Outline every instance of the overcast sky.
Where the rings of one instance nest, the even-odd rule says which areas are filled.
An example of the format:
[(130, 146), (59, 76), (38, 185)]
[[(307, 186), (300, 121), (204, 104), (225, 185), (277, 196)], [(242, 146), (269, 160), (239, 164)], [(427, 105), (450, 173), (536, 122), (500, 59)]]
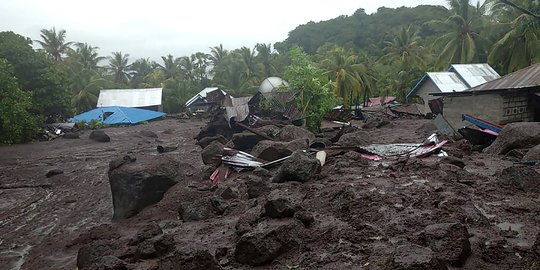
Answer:
[(375, 12), (381, 6), (390, 7), (428, 5), (445, 5), (446, 0), (325, 0), (276, 0), (272, 1), (236, 0), (197, 0), (193, 1), (153, 0), (142, 1), (136, 0), (94, 0), (90, 1), (72, 0), (0, 0), (0, 31), (11, 31), (38, 40), (40, 29), (56, 27), (67, 30), (67, 41), (85, 42), (100, 48), (100, 54), (109, 56), (112, 51), (120, 51), (131, 54), (131, 61), (144, 56), (157, 61), (162, 55), (171, 54), (177, 57), (191, 54), (198, 51), (209, 52), (208, 47), (223, 44), (226, 49), (234, 49), (243, 46), (253, 47), (257, 43), (273, 43), (285, 40), (289, 32), (299, 25), (312, 21), (326, 20), (342, 15), (351, 15), (359, 8), (365, 9), (368, 14)]

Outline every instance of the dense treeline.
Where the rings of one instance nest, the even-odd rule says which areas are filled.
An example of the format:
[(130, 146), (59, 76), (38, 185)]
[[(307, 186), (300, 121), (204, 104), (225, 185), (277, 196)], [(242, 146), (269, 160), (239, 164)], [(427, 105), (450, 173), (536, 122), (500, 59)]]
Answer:
[(540, 20), (534, 14), (540, 14), (540, 2), (530, 0), (514, 0), (510, 6), (507, 1), (488, 0), (482, 5), (466, 0), (448, 0), (449, 8), (438, 6), (420, 6), (413, 8), (380, 8), (376, 13), (369, 15), (361, 8), (353, 14), (318, 23), (310, 22), (291, 31), (285, 41), (276, 43), (273, 49), (271, 44), (258, 44), (252, 48), (245, 47), (230, 50), (218, 45), (188, 56), (163, 55), (157, 62), (146, 58), (132, 59), (127, 52), (115, 52), (108, 56), (100, 54), (98, 47), (88, 43), (69, 41), (65, 30), (43, 29), (39, 40), (34, 41), (39, 49), (32, 49), (33, 41), (12, 32), (0, 32), (0, 140), (3, 144), (19, 142), (30, 139), (38, 126), (47, 121), (55, 121), (95, 107), (100, 89), (162, 87), (164, 91), (164, 112), (174, 113), (182, 111), (184, 102), (204, 87), (219, 86), (236, 95), (254, 94), (264, 78), (271, 76), (284, 76), (295, 90), (303, 92), (311, 100), (299, 99), (299, 104), (308, 114), (310, 127), (317, 128), (317, 120), (332, 104), (341, 103), (347, 106), (362, 103), (371, 95), (395, 95), (404, 102), (404, 95), (425, 71), (443, 70), (453, 63), (488, 62), (502, 75), (540, 61)]

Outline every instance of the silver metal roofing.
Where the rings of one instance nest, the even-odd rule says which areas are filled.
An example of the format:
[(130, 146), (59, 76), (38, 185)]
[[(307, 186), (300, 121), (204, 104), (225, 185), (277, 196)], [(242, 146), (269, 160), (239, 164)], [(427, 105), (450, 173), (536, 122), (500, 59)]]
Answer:
[(506, 89), (516, 89), (540, 86), (540, 64), (535, 64), (506, 75), (500, 78), (478, 86), (470, 89), (467, 91), (495, 90)]
[(98, 98), (97, 107), (117, 106), (130, 107), (139, 107), (156, 106), (162, 104), (162, 88), (148, 88), (146, 89), (113, 89), (101, 90)]
[(259, 92), (264, 93), (272, 92), (275, 89), (281, 86), (282, 85), (288, 86), (288, 83), (282, 79), (278, 77), (268, 77), (262, 82), (259, 88)]
[(457, 92), (465, 90), (469, 88), (458, 76), (458, 75), (452, 72), (428, 72), (427, 75), (435, 84), (441, 92)]
[[(206, 95), (210, 92), (221, 89), (217, 87), (207, 87), (202, 90), (187, 101), (186, 100), (185, 106), (188, 107), (193, 104), (193, 103), (199, 99), (206, 99)], [(222, 90), (221, 90), (224, 95), (227, 95), (227, 93)]]
[(469, 88), (477, 86), (495, 79), (500, 78), (500, 76), (489, 64), (485, 63), (479, 64), (457, 64), (451, 65), (448, 71), (457, 73), (461, 78), (463, 80), (468, 84)]

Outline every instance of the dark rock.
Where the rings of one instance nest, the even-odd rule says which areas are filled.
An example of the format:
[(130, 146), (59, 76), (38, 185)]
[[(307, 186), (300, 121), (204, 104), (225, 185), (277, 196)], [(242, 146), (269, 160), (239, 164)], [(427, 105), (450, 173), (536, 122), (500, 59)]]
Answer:
[(448, 156), (441, 158), (440, 162), (451, 164), (457, 166), (461, 168), (464, 168), (466, 165), (464, 161), (456, 157)]
[(158, 135), (155, 133), (151, 131), (147, 130), (143, 130), (138, 133), (141, 135), (147, 137), (154, 138), (158, 138)]
[(122, 260), (114, 256), (112, 256), (108, 255), (98, 259), (98, 260), (92, 263), (88, 268), (82, 269), (80, 270), (87, 270), (85, 269), (92, 270), (126, 270), (128, 269), (126, 263)]
[(236, 245), (235, 254), (235, 258), (237, 262), (254, 266), (258, 266), (270, 263), (280, 255), (301, 243), (302, 228), (303, 226), (297, 219), (271, 219), (260, 222), (255, 229), (242, 235)]
[(214, 196), (210, 198), (210, 201), (215, 213), (218, 215), (223, 215), (226, 211), (228, 209), (229, 205), (221, 196)]
[(239, 194), (230, 187), (217, 187), (219, 188), (215, 191), (215, 195), (220, 197), (226, 200), (237, 199)]
[(174, 250), (176, 244), (173, 235), (169, 234), (163, 234), (158, 237), (157, 238), (154, 243), (154, 250), (155, 248), (157, 256), (162, 256)]
[(513, 149), (509, 151), (504, 155), (507, 157), (516, 158), (516, 160), (522, 160), (526, 153), (526, 150), (524, 149)]
[(272, 138), (277, 138), (281, 131), (282, 130), (278, 127), (274, 125), (266, 125), (255, 129), (259, 132), (268, 136)]
[(136, 162), (136, 158), (137, 157), (133, 156), (126, 155), (125, 157), (113, 159), (109, 164), (109, 170), (113, 170), (121, 166), (126, 163)]
[(252, 155), (267, 161), (273, 161), (281, 158), (286, 157), (291, 155), (293, 151), (307, 149), (308, 147), (308, 139), (298, 139), (290, 142), (273, 141), (265, 140), (261, 141), (253, 148)]
[(111, 245), (107, 243), (102, 242), (95, 242), (82, 246), (78, 251), (77, 256), (77, 260), (76, 264), (79, 269), (86, 269), (96, 262), (101, 258), (113, 254), (113, 249)]
[(410, 243), (405, 243), (397, 246), (392, 260), (393, 264), (392, 269), (399, 270), (444, 270), (449, 269), (440, 260), (435, 257), (435, 253), (431, 249)]
[(313, 178), (317, 174), (321, 171), (321, 165), (319, 161), (305, 152), (301, 151), (295, 151), (281, 166), (279, 170), (277, 175), (273, 178), (273, 182), (280, 183), (290, 181), (306, 182)]
[(315, 135), (311, 132), (305, 129), (292, 125), (288, 125), (284, 127), (283, 127), (279, 135), (279, 139), (287, 142), (299, 139), (314, 139)]
[(498, 175), (497, 181), (504, 186), (511, 186), (525, 192), (534, 191), (540, 191), (540, 174), (533, 167), (525, 166), (513, 166), (503, 169)]
[(265, 203), (264, 207), (266, 216), (273, 218), (284, 218), (293, 217), (295, 212), (295, 209), (293, 205), (287, 198), (281, 197), (275, 197), (270, 199)]
[(459, 267), (463, 265), (471, 253), (471, 248), (469, 240), (469, 233), (466, 227), (460, 223), (443, 223), (439, 224), (428, 225), (421, 234), (424, 242), (429, 247), (435, 252), (438, 259), (448, 262), (452, 265)]
[(222, 155), (224, 146), (219, 142), (214, 140), (211, 144), (206, 147), (205, 147), (201, 153), (201, 156), (204, 164), (208, 165), (211, 164), (217, 164), (220, 162), (218, 157), (218, 160), (215, 160), (216, 156)]
[(538, 144), (538, 145), (530, 149), (525, 155), (522, 160), (525, 161), (536, 160), (540, 160), (540, 144)]
[(223, 114), (217, 113), (212, 116), (212, 118), (206, 126), (201, 129), (199, 133), (195, 138), (197, 141), (201, 141), (204, 137), (212, 137), (221, 135), (227, 139), (227, 140), (231, 138), (233, 134), (239, 132), (243, 131), (243, 129), (234, 125), (230, 128), (228, 120), (223, 117)]
[(480, 256), (483, 261), (496, 264), (500, 264), (501, 262), (505, 261), (507, 256), (514, 253), (511, 247), (505, 239), (501, 238), (497, 238), (495, 239), (490, 239), (481, 243), (480, 250)]
[(157, 257), (157, 252), (154, 246), (154, 242), (152, 239), (148, 239), (143, 241), (138, 244), (135, 253), (135, 258), (136, 260), (143, 259), (148, 259)]
[(89, 138), (90, 139), (99, 142), (110, 142), (110, 138), (104, 131), (100, 130), (94, 130), (90, 133)]
[(157, 203), (162, 199), (165, 192), (171, 187), (177, 183), (177, 179), (179, 165), (177, 161), (171, 159), (165, 156), (153, 157), (148, 156), (131, 163), (126, 163), (121, 166), (114, 169), (109, 169), (108, 174), (113, 199), (114, 215), (113, 219), (132, 217), (145, 207)]
[(540, 233), (537, 233), (535, 240), (531, 249), (533, 253), (535, 253), (539, 258), (540, 256)]
[(118, 233), (117, 229), (110, 224), (102, 224), (91, 228), (86, 231), (82, 232), (69, 246), (78, 245), (76, 244), (83, 245), (99, 240), (111, 240), (120, 238), (120, 234)]
[(214, 141), (218, 141), (220, 143), (224, 145), (227, 144), (228, 140), (223, 136), (221, 135), (217, 135), (215, 136), (207, 137), (203, 138), (199, 141), (197, 143), (200, 147), (204, 149)]
[(303, 223), (305, 227), (309, 227), (313, 224), (315, 220), (313, 215), (306, 211), (302, 210), (300, 211), (296, 211), (294, 214), (294, 218), (297, 219)]
[(266, 169), (261, 167), (258, 167), (253, 170), (253, 175), (260, 177), (264, 179), (264, 178), (268, 178), (272, 176), (272, 175), (269, 170)]
[(463, 158), (464, 154), (464, 151), (462, 149), (455, 147), (449, 147), (445, 146), (444, 149), (445, 152), (450, 156), (458, 158)]
[(356, 131), (354, 132), (345, 134), (341, 136), (339, 140), (336, 144), (340, 145), (341, 146), (362, 146), (366, 145), (370, 143), (370, 136), (367, 132), (363, 131)]
[(502, 131), (492, 145), (485, 149), (484, 152), (490, 154), (505, 154), (513, 149), (526, 148), (534, 147), (540, 143), (540, 122), (522, 122), (518, 123), (512, 123), (505, 125)]
[(251, 230), (255, 224), (259, 221), (260, 217), (260, 213), (262, 208), (261, 206), (256, 206), (251, 208), (250, 208), (241, 215), (238, 220), (235, 226), (236, 234), (238, 235), (242, 235)]
[(158, 224), (154, 222), (152, 222), (146, 225), (146, 226), (136, 233), (136, 235), (130, 240), (128, 244), (131, 245), (136, 245), (141, 242), (148, 239), (155, 237), (155, 236), (163, 234), (162, 230)]
[(234, 144), (234, 149), (242, 151), (244, 151), (252, 148), (263, 139), (262, 137), (253, 133), (245, 131), (246, 132), (237, 133), (233, 135), (231, 140)]
[(254, 177), (250, 177), (246, 182), (248, 198), (250, 199), (259, 197), (259, 196), (267, 194), (270, 192), (270, 188), (267, 183), (259, 178)]
[(63, 170), (57, 169), (51, 169), (53, 170), (49, 170), (46, 174), (46, 177), (49, 178), (56, 175), (63, 174), (64, 172)]
[(163, 270), (202, 270), (200, 269), (209, 270), (218, 270), (222, 269), (215, 257), (210, 254), (207, 250), (198, 250), (196, 251), (176, 251), (172, 254), (168, 256), (163, 258), (159, 261), (159, 265), (158, 269)]
[(62, 138), (67, 139), (79, 139), (80, 137), (80, 133), (78, 132), (73, 132), (71, 133), (65, 133), (62, 137)]
[(211, 198), (206, 197), (202, 197), (194, 200), (195, 201), (182, 202), (179, 207), (178, 210), (180, 217), (184, 222), (193, 221), (203, 220), (215, 217), (217, 215), (217, 211), (215, 207)]

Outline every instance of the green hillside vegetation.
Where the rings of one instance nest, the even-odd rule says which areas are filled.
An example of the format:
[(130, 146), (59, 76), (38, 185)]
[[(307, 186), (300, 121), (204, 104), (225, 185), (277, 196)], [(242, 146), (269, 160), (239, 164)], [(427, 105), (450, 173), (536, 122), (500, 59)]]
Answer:
[(349, 16), (341, 16), (327, 21), (306, 23), (291, 31), (287, 39), (275, 44), (258, 44), (252, 48), (246, 47), (231, 49), (218, 44), (204, 51), (185, 56), (174, 56), (165, 52), (161, 59), (133, 58), (122, 49), (109, 55), (102, 55), (98, 46), (90, 41), (71, 41), (64, 29), (41, 29), (40, 38), (34, 41), (12, 32), (0, 32), (0, 111), (4, 112), (0, 118), (0, 143), (15, 143), (30, 140), (37, 127), (46, 122), (59, 121), (94, 107), (101, 89), (162, 87), (164, 91), (164, 112), (177, 113), (183, 111), (185, 101), (205, 87), (218, 86), (237, 96), (254, 94), (263, 80), (270, 76), (286, 77), (297, 91), (304, 91), (314, 101), (299, 100), (299, 106), (309, 113), (308, 125), (316, 130), (318, 118), (333, 104), (355, 105), (363, 103), (368, 97), (393, 95), (403, 102), (406, 93), (426, 71), (440, 71), (455, 63), (471, 63), (488, 62), (502, 75), (536, 63), (540, 62), (540, 20), (532, 14), (540, 14), (540, 2), (527, 0), (513, 0), (514, 6), (500, 0), (488, 0), (482, 5), (466, 0), (448, 0), (449, 8), (438, 6), (401, 7), (396, 9), (380, 8), (376, 13), (368, 15), (363, 9), (358, 9)]

